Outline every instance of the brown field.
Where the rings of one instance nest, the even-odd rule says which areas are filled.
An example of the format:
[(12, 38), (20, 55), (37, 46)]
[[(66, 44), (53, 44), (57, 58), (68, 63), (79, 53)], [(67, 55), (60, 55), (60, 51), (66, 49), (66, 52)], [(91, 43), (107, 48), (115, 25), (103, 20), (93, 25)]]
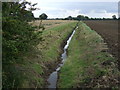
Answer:
[(98, 21), (92, 20), (90, 21), (84, 21), (90, 28), (94, 30), (102, 36), (107, 44), (108, 44), (109, 50), (109, 52), (115, 56), (116, 57), (118, 57), (118, 37), (120, 34), (118, 34), (118, 21), (116, 20), (117, 21), (113, 20), (105, 20), (103, 21), (104, 20), (100, 21), (96, 20)]
[[(71, 22), (76, 22), (73, 20), (44, 20), (43, 19), (42, 24), (45, 28), (46, 29), (48, 29), (59, 25)], [(40, 20), (35, 20), (37, 21), (29, 22), (31, 23), (35, 26), (39, 26), (40, 22)]]

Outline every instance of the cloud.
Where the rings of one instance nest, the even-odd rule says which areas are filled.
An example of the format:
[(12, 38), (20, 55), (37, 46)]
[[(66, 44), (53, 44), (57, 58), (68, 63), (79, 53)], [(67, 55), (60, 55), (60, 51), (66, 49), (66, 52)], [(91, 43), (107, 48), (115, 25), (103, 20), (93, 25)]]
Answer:
[(59, 14), (58, 12), (59, 17), (62, 17), (60, 18), (65, 17), (66, 17), (70, 16), (75, 17), (80, 14), (80, 10), (74, 9), (76, 10), (68, 10), (62, 9), (64, 10), (60, 10)]
[(52, 10), (58, 10), (58, 8), (52, 7), (40, 7), (40, 9), (45, 11)]
[[(80, 11), (82, 11), (77, 9), (71, 10), (59, 8), (53, 8), (41, 7), (41, 10), (39, 12), (37, 11), (32, 12), (34, 13), (35, 17), (39, 17), (40, 14), (45, 13), (48, 15), (48, 18), (64, 18), (70, 16), (75, 17), (80, 14)], [(43, 8), (43, 9), (42, 10), (42, 8)], [(45, 11), (42, 11), (43, 10)]]
[(105, 10), (92, 10), (86, 14), (87, 13), (82, 13), (82, 10), (75, 9), (71, 10), (66, 9), (54, 8), (44, 8), (44, 10), (43, 12), (41, 7), (41, 9), (38, 13), (38, 11), (34, 11), (34, 13), (35, 17), (39, 17), (40, 14), (45, 13), (48, 15), (48, 18), (64, 18), (69, 16), (76, 17), (78, 15), (82, 15), (96, 18), (100, 17), (98, 18), (104, 18), (102, 17), (107, 18), (112, 18), (113, 15), (116, 15), (118, 18), (118, 14), (116, 13), (108, 12)]
[[(40, 0), (40, 1), (36, 7), (40, 8), (41, 9), (33, 12), (35, 17), (39, 17), (40, 14), (45, 13), (48, 15), (48, 18), (64, 18), (70, 16), (76, 17), (78, 15), (86, 15), (84, 16), (103, 18), (103, 17), (107, 18), (111, 18), (113, 14), (114, 15), (119, 16), (117, 15), (118, 13), (117, 9), (118, 10), (117, 4), (119, 3), (108, 2), (110, 3), (106, 2), (107, 3), (103, 2), (105, 3), (101, 2), (102, 3), (98, 2), (100, 3), (96, 2), (71, 2), (65, 3), (67, 2), (61, 3), (56, 2), (50, 3), (39, 3), (42, 1)], [(36, 1), (38, 0), (33, 0)], [(42, 0), (44, 1), (46, 0)]]
[(113, 15), (116, 15), (118, 18), (118, 14), (116, 13), (107, 12), (106, 10), (101, 10), (97, 11), (95, 10), (91, 10), (87, 15), (90, 17), (94, 17), (98, 18), (96, 17), (104, 18), (102, 17), (106, 18), (110, 18), (111, 16), (111, 19)]
[(80, 14), (80, 10), (71, 10), (61, 9), (57, 9), (57, 12), (54, 12), (54, 14), (48, 14), (49, 18), (64, 18), (70, 16), (75, 17), (77, 17), (75, 16)]

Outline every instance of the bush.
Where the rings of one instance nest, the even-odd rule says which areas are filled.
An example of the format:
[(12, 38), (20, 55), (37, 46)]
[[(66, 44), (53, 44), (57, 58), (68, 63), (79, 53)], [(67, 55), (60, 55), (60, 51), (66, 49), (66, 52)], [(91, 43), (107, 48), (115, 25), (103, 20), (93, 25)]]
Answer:
[(25, 5), (28, 4), (30, 5), (30, 3), (26, 2), (21, 3), (15, 2), (4, 2), (2, 5), (2, 14), (3, 12), (2, 21), (2, 31), (3, 35), (2, 42), (3, 49), (2, 58), (3, 69), (2, 73), (3, 77), (3, 88), (10, 88), (17, 87), (21, 86), (22, 83), (24, 78), (23, 72), (20, 70), (19, 65), (24, 63), (23, 57), (25, 56), (25, 53), (27, 53), (29, 49), (34, 47), (41, 39), (40, 34), (41, 36), (41, 32), (35, 31), (35, 27), (33, 27), (27, 23), (27, 21), (31, 21), (34, 17), (33, 16), (32, 11), (27, 11)]

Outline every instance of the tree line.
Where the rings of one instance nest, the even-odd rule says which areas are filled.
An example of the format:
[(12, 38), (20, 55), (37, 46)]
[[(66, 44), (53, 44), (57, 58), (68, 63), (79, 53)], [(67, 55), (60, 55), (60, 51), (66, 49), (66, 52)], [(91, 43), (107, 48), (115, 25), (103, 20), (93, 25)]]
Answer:
[[(110, 18), (103, 18), (105, 17), (101, 18), (91, 18), (87, 16), (82, 15), (78, 15), (77, 17), (68, 16), (67, 18), (62, 18), (62, 20), (115, 20), (120, 19), (120, 18), (117, 18), (116, 15), (114, 15)], [(57, 19), (59, 19), (58, 17)]]
[[(79, 15), (76, 17), (69, 16), (67, 18), (53, 18), (53, 19), (50, 19), (50, 20), (117, 20), (120, 19), (120, 18), (117, 18), (116, 15), (113, 15), (111, 18), (104, 18), (104, 17), (103, 18), (91, 18), (87, 16), (84, 16), (84, 15)], [(39, 20), (40, 19), (40, 20), (44, 20), (47, 19), (48, 16), (47, 16), (47, 14), (44, 13), (39, 16), (39, 18), (35, 18), (36, 20)], [(49, 19), (48, 19), (49, 20)]]

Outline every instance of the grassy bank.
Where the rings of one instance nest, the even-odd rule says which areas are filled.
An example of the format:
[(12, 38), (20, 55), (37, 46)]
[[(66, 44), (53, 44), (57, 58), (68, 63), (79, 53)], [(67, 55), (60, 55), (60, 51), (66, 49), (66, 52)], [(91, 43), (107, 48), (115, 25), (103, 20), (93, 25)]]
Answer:
[(57, 64), (58, 64), (60, 60), (59, 59), (60, 53), (62, 53), (62, 49), (61, 48), (62, 44), (64, 44), (64, 41), (69, 35), (73, 30), (73, 29), (76, 25), (76, 22), (71, 22), (69, 23), (68, 23), (60, 25), (57, 26), (52, 28), (46, 29), (43, 31), (42, 36), (43, 41), (38, 44), (37, 46), (30, 50), (26, 57), (23, 58), (27, 61), (22, 66), (22, 67), (24, 71), (25, 75), (25, 79), (23, 79), (23, 85), (20, 87), (30, 87), (28, 88), (32, 87), (41, 88), (46, 86), (47, 84), (46, 78), (47, 79), (49, 74), (55, 69)]
[(103, 88), (110, 87), (115, 88), (113, 87), (118, 87), (118, 77), (120, 74), (120, 73), (117, 68), (115, 62), (116, 64), (116, 61), (114, 57), (107, 52), (107, 46), (104, 42), (102, 38), (94, 31), (90, 29), (87, 25), (81, 22), (79, 23), (79, 27), (76, 31), (75, 34), (72, 39), (70, 43), (70, 45), (68, 49), (68, 56), (66, 61), (64, 65), (61, 69), (59, 74), (58, 87), (63, 88), (72, 88), (81, 87), (98, 88), (102, 87)]

